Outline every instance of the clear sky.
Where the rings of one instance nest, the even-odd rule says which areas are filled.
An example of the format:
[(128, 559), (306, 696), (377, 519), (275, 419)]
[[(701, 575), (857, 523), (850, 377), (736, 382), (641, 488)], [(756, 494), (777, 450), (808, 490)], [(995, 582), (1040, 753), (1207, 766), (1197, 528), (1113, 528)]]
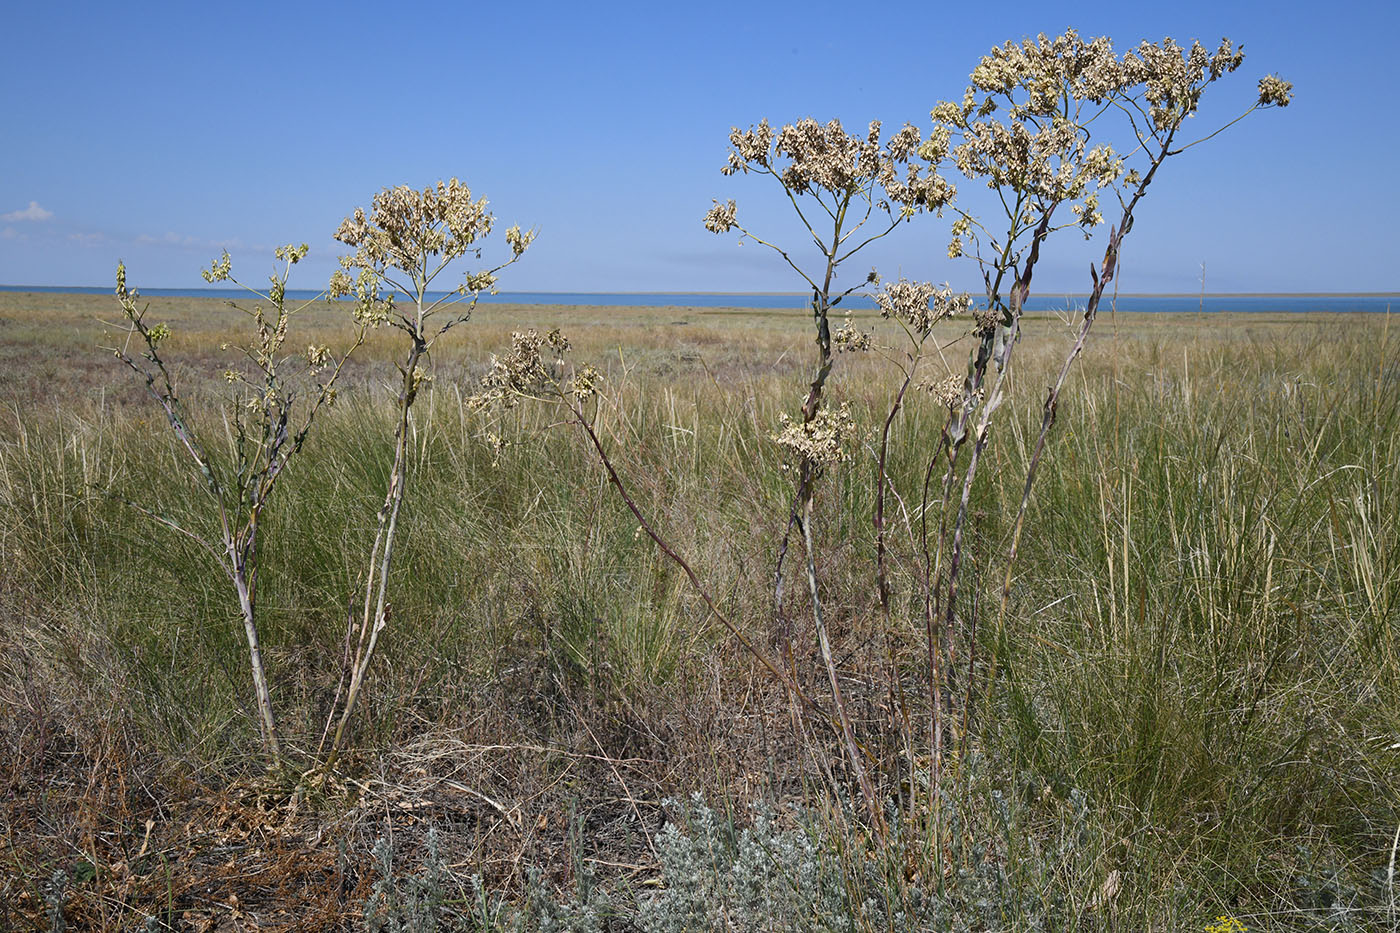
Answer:
[[(1073, 26), (1085, 35), (1111, 35), (1120, 50), (1144, 38), (1242, 42), (1246, 65), (1207, 95), (1199, 123), (1213, 125), (1249, 105), (1259, 76), (1276, 72), (1296, 85), (1291, 107), (1264, 112), (1166, 165), (1125, 245), (1124, 291), (1197, 291), (1203, 262), (1210, 291), (1386, 291), (1400, 289), (1396, 220), (1400, 199), (1395, 51), (1400, 5), (1389, 0), (1316, 2), (1029, 3), (584, 3), (14, 3), (6, 5), (6, 53), (0, 57), (0, 110), (7, 137), (0, 149), (0, 284), (105, 285), (124, 258), (135, 286), (198, 287), (198, 271), (227, 246), (236, 272), (255, 282), (272, 269), (274, 243), (308, 241), (313, 252), (291, 287), (319, 288), (338, 254), (331, 234), (343, 216), (387, 184), (425, 185), (454, 174), (489, 199), (501, 221), (539, 228), (539, 241), (500, 283), (504, 291), (796, 291), (799, 283), (774, 255), (705, 232), (700, 220), (714, 198), (738, 200), (741, 219), (782, 230), (778, 188), (762, 179), (720, 176), (731, 125), (837, 117), (852, 128), (880, 118), (891, 132), (907, 121), (926, 129), (935, 102), (960, 96), (972, 66), (995, 43)], [(919, 218), (870, 258), (883, 272), (976, 287), (972, 265), (945, 259), (948, 219)], [(1086, 291), (1089, 250), (1068, 242), (1042, 265), (1037, 291)]]

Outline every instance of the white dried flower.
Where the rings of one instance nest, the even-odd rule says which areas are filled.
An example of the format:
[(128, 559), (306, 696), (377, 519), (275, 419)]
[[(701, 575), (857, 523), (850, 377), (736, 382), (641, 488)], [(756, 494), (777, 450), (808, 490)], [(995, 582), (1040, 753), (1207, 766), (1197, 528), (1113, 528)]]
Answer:
[(602, 375), (597, 369), (590, 365), (586, 365), (574, 373), (564, 389), (579, 403), (587, 401), (595, 396), (602, 381)]
[(961, 401), (965, 391), (966, 381), (964, 376), (951, 374), (941, 379), (922, 383), (918, 386), (928, 393), (941, 404), (951, 409), (957, 406)]
[(883, 317), (898, 319), (922, 336), (926, 336), (939, 321), (957, 314), (966, 313), (971, 306), (971, 298), (967, 293), (954, 294), (948, 285), (937, 287), (927, 282), (913, 282), (902, 278), (896, 282), (886, 284), (882, 290), (876, 293), (875, 300)]
[(511, 249), (513, 256), (520, 257), (538, 235), (534, 230), (522, 232), (518, 225), (514, 225), (506, 231), (505, 237), (508, 245)]
[(704, 227), (711, 232), (718, 234), (727, 233), (736, 225), (736, 216), (737, 206), (735, 201), (731, 199), (725, 204), (721, 204), (715, 199), (714, 205), (706, 214), (704, 220)]
[(229, 253), (224, 250), (220, 259), (212, 263), (210, 269), (201, 271), (201, 275), (204, 280), (211, 283), (227, 280), (231, 274), (231, 259)]
[[(544, 336), (533, 330), (512, 333), (512, 349), (506, 354), (492, 357), (492, 367), (481, 381), (482, 391), (472, 398), (472, 403), (478, 407), (497, 402), (506, 407), (514, 405), (519, 398), (538, 396), (549, 386), (558, 382), (551, 365), (556, 369), (560, 362), (557, 357), (569, 349), (569, 342), (556, 328)], [(552, 363), (546, 362), (542, 350), (551, 349), (556, 359)]]
[(832, 333), (832, 343), (839, 352), (861, 352), (871, 350), (872, 343), (870, 334), (855, 327), (852, 321), (846, 320)]
[(784, 413), (779, 415), (779, 429), (773, 436), (774, 440), (799, 462), (806, 462), (819, 467), (845, 461), (850, 458), (849, 450), (842, 444), (858, 430), (846, 403), (837, 408), (822, 408), (810, 422), (798, 422), (791, 419)]
[(293, 244), (282, 245), (275, 248), (274, 252), (275, 258), (295, 264), (305, 257), (309, 251), (309, 244), (303, 243), (298, 246)]
[(1260, 106), (1269, 106), (1274, 105), (1285, 108), (1290, 103), (1292, 94), (1292, 83), (1283, 80), (1274, 75), (1269, 75), (1260, 80), (1258, 88), (1259, 92), (1258, 102)]
[[(922, 209), (939, 210), (953, 199), (956, 190), (936, 172), (936, 166), (913, 163), (914, 156), (922, 154), (926, 162), (935, 163), (941, 158), (938, 141), (928, 149), (921, 145), (919, 129), (911, 125), (903, 126), (883, 147), (880, 142), (880, 122), (872, 122), (863, 136), (846, 132), (837, 119), (823, 124), (810, 117), (775, 131), (765, 121), (745, 132), (734, 127), (729, 138), (733, 148), (722, 173), (761, 171), (775, 175), (792, 194), (826, 193), (841, 196), (862, 194), (887, 211), (895, 204), (901, 216), (910, 216)], [(717, 200), (705, 219), (706, 228), (720, 234), (734, 227), (734, 203), (720, 204)], [(877, 200), (876, 187), (883, 189), (884, 200)]]
[(487, 210), (487, 199), (473, 200), (471, 190), (454, 178), (419, 191), (406, 186), (387, 188), (375, 195), (370, 215), (359, 209), (342, 223), (334, 238), (358, 250), (354, 258), (356, 265), (366, 266), (387, 265), (408, 270), (414, 269), (422, 253), (453, 258), (463, 255), (491, 230), (495, 219)]

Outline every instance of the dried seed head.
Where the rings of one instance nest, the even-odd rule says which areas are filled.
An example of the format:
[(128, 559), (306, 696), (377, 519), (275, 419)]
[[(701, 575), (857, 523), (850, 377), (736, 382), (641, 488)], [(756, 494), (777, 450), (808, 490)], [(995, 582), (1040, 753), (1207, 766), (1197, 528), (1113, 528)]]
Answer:
[(488, 432), (485, 437), (486, 441), (492, 452), (492, 467), (499, 467), (501, 454), (513, 443), (510, 440), (495, 432)]
[(295, 264), (305, 257), (309, 251), (309, 244), (303, 243), (298, 246), (293, 244), (289, 244), (276, 247), (274, 251), (275, 257), (280, 260)]
[[(1083, 39), (1072, 29), (1062, 35), (1008, 43), (991, 50), (975, 68), (961, 103), (943, 102), (930, 111), (938, 132), (947, 131), (956, 142), (947, 151), (962, 173), (993, 188), (1010, 188), (1033, 196), (1033, 208), (1012, 218), (1019, 226), (1034, 225), (1048, 204), (1070, 202), (1081, 227), (1087, 231), (1103, 222), (1097, 191), (1124, 180), (1132, 187), (1139, 175), (1125, 175), (1125, 159), (1108, 146), (1089, 146), (1089, 124), (1109, 101), (1117, 101), (1125, 110), (1147, 116), (1141, 132), (1159, 139), (1195, 112), (1204, 86), (1241, 65), (1244, 55), (1227, 38), (1213, 51), (1195, 42), (1185, 49), (1169, 38), (1159, 43), (1144, 42), (1119, 58), (1106, 38)], [(1272, 76), (1260, 84), (1260, 105), (1286, 105), (1290, 87)], [(950, 258), (964, 254), (967, 233), (955, 231), (948, 250)], [(942, 146), (927, 146), (930, 155), (939, 154)]]
[(1260, 80), (1258, 102), (1259, 106), (1273, 106), (1286, 107), (1290, 103), (1292, 94), (1292, 83), (1283, 80), (1274, 75), (1269, 75)]
[(330, 278), (327, 289), (327, 295), (329, 299), (334, 300), (347, 296), (352, 292), (354, 285), (353, 281), (345, 270), (336, 270)]
[(980, 307), (974, 310), (975, 332), (980, 336), (987, 336), (993, 333), (1002, 324), (1003, 314), (1000, 309), (992, 307)]
[(533, 230), (522, 232), (518, 225), (514, 225), (506, 231), (505, 237), (508, 245), (511, 249), (513, 256), (519, 258), (536, 238), (537, 232)]
[(847, 404), (842, 404), (838, 409), (824, 408), (809, 422), (798, 422), (791, 419), (784, 413), (779, 415), (779, 430), (772, 436), (775, 441), (799, 462), (806, 462), (818, 467), (849, 460), (851, 455), (844, 443), (856, 433), (857, 428)]
[(951, 409), (956, 407), (963, 400), (966, 384), (965, 377), (957, 374), (951, 374), (941, 379), (922, 383), (918, 386), (941, 404)]
[(210, 269), (201, 271), (201, 275), (204, 280), (211, 283), (228, 280), (231, 273), (231, 259), (229, 254), (225, 249), (220, 259), (211, 263)]
[[(493, 403), (509, 407), (521, 397), (539, 395), (549, 386), (557, 382), (556, 372), (561, 361), (557, 357), (568, 349), (569, 344), (557, 328), (544, 335), (533, 330), (512, 333), (512, 349), (506, 354), (492, 357), (492, 367), (481, 381), (482, 391), (472, 398), (472, 403), (478, 407)], [(545, 349), (552, 350), (555, 359), (547, 361), (543, 353)]]
[(736, 225), (736, 202), (732, 199), (721, 205), (716, 199), (714, 205), (706, 214), (704, 220), (704, 227), (712, 233), (720, 234), (729, 232)]
[(741, 130), (737, 127), (731, 128), (730, 141), (733, 148), (725, 165), (721, 170), (722, 174), (729, 175), (739, 172), (747, 173), (751, 166), (767, 167), (770, 161), (773, 130), (765, 119), (756, 126), (748, 130)]
[(971, 308), (971, 297), (965, 293), (954, 294), (948, 284), (938, 288), (929, 282), (912, 282), (902, 278), (896, 282), (886, 284), (882, 290), (876, 293), (875, 300), (883, 317), (898, 319), (922, 336), (926, 336), (937, 322), (957, 314), (964, 314)]
[(589, 400), (597, 394), (602, 381), (602, 374), (591, 365), (586, 365), (575, 372), (564, 388), (577, 402), (581, 403)]
[(855, 327), (854, 323), (848, 319), (841, 324), (832, 334), (832, 342), (838, 352), (861, 352), (871, 350), (872, 343), (870, 334)]
[[(406, 186), (387, 188), (375, 195), (369, 214), (359, 207), (341, 223), (334, 237), (357, 251), (342, 260), (343, 267), (379, 270), (395, 268), (412, 274), (420, 268), (423, 258), (440, 256), (448, 260), (479, 251), (477, 244), (492, 231), (496, 218), (488, 211), (486, 198), (474, 199), (469, 188), (454, 178), (419, 191)], [(517, 258), (527, 248), (534, 235), (513, 228), (507, 234), (507, 242)], [(489, 289), (494, 281), (479, 280), (468, 285), (474, 292)]]
[(1002, 315), (1001, 308), (977, 308), (971, 313), (974, 324), (973, 331), (978, 336), (989, 336), (994, 334), (1001, 325)]
[[(924, 209), (939, 210), (955, 197), (955, 189), (936, 172), (937, 141), (930, 150), (922, 147), (919, 130), (910, 124), (903, 127), (881, 146), (879, 121), (872, 122), (863, 135), (848, 133), (836, 119), (823, 124), (809, 117), (776, 131), (765, 120), (749, 130), (732, 129), (730, 139), (732, 147), (722, 173), (761, 171), (774, 174), (793, 195), (820, 193), (865, 195), (887, 212), (893, 204), (904, 217)], [(734, 202), (716, 203), (705, 217), (705, 227), (718, 234), (734, 228)], [(928, 165), (913, 161), (920, 154)], [(878, 201), (877, 187), (884, 193)]]

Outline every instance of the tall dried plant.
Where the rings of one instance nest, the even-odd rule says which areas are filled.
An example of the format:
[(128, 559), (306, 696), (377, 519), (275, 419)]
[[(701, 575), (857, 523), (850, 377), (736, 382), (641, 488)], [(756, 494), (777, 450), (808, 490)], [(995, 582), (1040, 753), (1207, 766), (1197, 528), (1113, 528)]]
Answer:
[[(470, 189), (454, 178), (419, 191), (406, 186), (387, 188), (375, 195), (368, 215), (361, 207), (343, 221), (334, 237), (356, 251), (340, 259), (346, 279), (352, 271), (376, 295), (387, 285), (385, 324), (403, 333), (395, 411), (394, 450), (384, 502), (377, 514), (376, 532), (368, 558), (359, 617), (349, 620), (355, 646), (349, 665), (349, 681), (324, 766), (331, 770), (342, 752), (358, 699), (390, 613), (389, 580), (409, 471), (409, 446), (413, 408), (421, 390), (430, 382), (428, 368), (435, 343), (452, 328), (467, 321), (483, 292), (494, 292), (499, 271), (520, 259), (536, 235), (512, 225), (504, 234), (508, 256), (494, 265), (466, 273), (456, 288), (433, 297), (432, 287), (449, 266), (466, 256), (481, 261), (484, 243), (496, 225), (485, 198), (474, 199)], [(396, 304), (396, 293), (405, 297), (405, 305)]]
[(748, 130), (732, 129), (725, 175), (754, 173), (774, 179), (821, 257), (815, 266), (807, 267), (792, 258), (795, 252), (758, 235), (737, 220), (737, 202), (715, 203), (704, 219), (706, 228), (718, 234), (734, 231), (776, 252), (810, 289), (816, 360), (799, 419), (784, 415), (774, 439), (788, 453), (796, 479), (787, 525), (778, 550), (774, 580), (774, 606), (787, 650), (786, 626), (782, 620), (783, 565), (794, 528), (801, 536), (816, 639), (830, 685), (837, 728), (852, 773), (859, 784), (873, 823), (881, 827), (884, 816), (846, 708), (825, 621), (815, 559), (818, 538), (814, 526), (814, 495), (817, 482), (828, 467), (849, 457), (854, 425), (847, 408), (825, 406), (826, 384), (833, 365), (832, 311), (850, 294), (878, 279), (873, 271), (842, 290), (836, 282), (841, 268), (862, 250), (923, 210), (940, 211), (953, 198), (955, 191), (938, 172), (936, 163), (924, 164), (916, 157), (922, 141), (918, 129), (907, 124), (882, 145), (879, 122), (872, 122), (863, 136), (846, 132), (838, 120), (823, 124), (809, 118), (774, 131), (765, 120)]
[[(213, 532), (205, 531), (185, 517), (172, 517), (159, 505), (129, 504), (162, 525), (189, 538), (215, 559), (235, 590), (246, 641), (263, 744), (275, 769), (282, 766), (282, 750), (258, 630), (259, 539), (262, 517), (282, 476), (305, 442), (320, 411), (334, 402), (337, 382), (349, 357), (362, 343), (376, 311), (373, 302), (356, 303), (354, 339), (348, 349), (338, 355), (325, 346), (309, 345), (301, 353), (287, 351), (288, 331), (295, 315), (326, 296), (288, 306), (286, 284), (292, 267), (307, 255), (308, 246), (279, 246), (275, 255), (284, 264), (263, 293), (244, 285), (233, 276), (227, 251), (202, 274), (207, 283), (232, 282), (259, 299), (250, 307), (230, 303), (247, 317), (253, 332), (246, 342), (224, 346), (242, 357), (222, 373), (229, 390), (221, 413), (227, 444), (212, 444), (192, 415), (159, 348), (172, 335), (168, 323), (147, 323), (148, 304), (141, 304), (138, 291), (128, 288), (124, 264), (117, 267), (116, 294), (127, 323), (126, 341), (112, 352), (143, 381), (149, 395), (157, 402), (209, 501), (217, 527)], [(337, 278), (330, 288), (331, 297), (343, 297), (345, 283)]]
[[(969, 503), (994, 416), (1006, 400), (1026, 304), (1044, 243), (1057, 231), (1075, 227), (1087, 237), (1104, 221), (1100, 200), (1109, 192), (1120, 207), (1100, 265), (1090, 270), (1093, 285), (1074, 342), (1049, 390), (1013, 527), (998, 608), (998, 625), (1004, 621), (1019, 543), (1034, 480), (1068, 371), (1082, 350), (1106, 287), (1117, 276), (1122, 238), (1132, 229), (1135, 209), (1166, 160), (1215, 135), (1257, 108), (1287, 105), (1292, 86), (1272, 76), (1260, 81), (1258, 101), (1244, 113), (1190, 143), (1178, 140), (1206, 88), (1241, 65), (1244, 54), (1226, 39), (1213, 51), (1195, 42), (1185, 49), (1171, 39), (1143, 43), (1119, 57), (1106, 37), (1084, 41), (1072, 30), (1052, 39), (1044, 36), (995, 48), (978, 63), (961, 103), (941, 103), (931, 111), (935, 127), (920, 154), (939, 165), (950, 156), (964, 176), (994, 190), (1004, 211), (996, 223), (959, 208), (948, 250), (949, 257), (967, 256), (979, 266), (986, 298), (974, 315), (975, 344), (936, 451), (927, 460), (922, 496), (923, 611), (927, 634), (932, 700), (930, 736), (935, 784), (943, 757), (945, 729), (953, 724), (966, 740), (976, 661), (976, 598), (959, 603), (961, 582), (968, 565)], [(941, 462), (943, 470), (933, 544), (928, 533), (931, 480)], [(948, 720), (957, 666), (962, 666), (961, 725)]]

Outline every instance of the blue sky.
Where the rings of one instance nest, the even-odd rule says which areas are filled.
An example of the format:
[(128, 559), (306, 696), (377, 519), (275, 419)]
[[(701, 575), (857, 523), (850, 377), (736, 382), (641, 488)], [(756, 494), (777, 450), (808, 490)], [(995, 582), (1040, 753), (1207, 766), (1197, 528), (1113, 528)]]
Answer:
[[(700, 221), (712, 198), (737, 199), (742, 219), (789, 237), (776, 188), (760, 179), (721, 177), (730, 126), (813, 118), (927, 127), (934, 103), (959, 96), (978, 57), (999, 42), (1073, 26), (1086, 35), (1110, 35), (1121, 50), (1143, 38), (1243, 42), (1246, 65), (1205, 99), (1201, 127), (1228, 119), (1252, 100), (1258, 76), (1275, 72), (1296, 84), (1291, 107), (1257, 114), (1225, 135), (1167, 164), (1125, 244), (1124, 291), (1196, 291), (1204, 262), (1210, 291), (1384, 291), (1400, 289), (1394, 221), (1400, 201), (1393, 45), (1400, 19), (1393, 2), (1042, 3), (779, 4), (464, 3), (10, 4), (5, 14), (8, 38), (0, 66), (0, 108), (9, 141), (0, 150), (0, 284), (106, 285), (120, 257), (138, 286), (200, 286), (199, 271), (227, 245), (242, 276), (255, 282), (272, 269), (274, 243), (308, 241), (313, 252), (291, 286), (317, 288), (333, 268), (338, 220), (387, 184), (423, 185), (454, 174), (490, 200), (501, 221), (539, 228), (539, 241), (501, 283), (504, 290), (611, 291), (796, 290), (798, 282), (774, 255), (705, 232)], [(882, 272), (976, 287), (972, 265), (945, 259), (948, 219), (920, 218), (868, 257)], [(1088, 248), (1067, 231), (1037, 277), (1038, 292), (1087, 290)]]

